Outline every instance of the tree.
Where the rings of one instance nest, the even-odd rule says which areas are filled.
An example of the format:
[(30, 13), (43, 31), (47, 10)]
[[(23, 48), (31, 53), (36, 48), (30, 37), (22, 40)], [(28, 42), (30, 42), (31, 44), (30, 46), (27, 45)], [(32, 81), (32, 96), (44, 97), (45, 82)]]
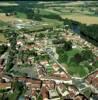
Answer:
[(41, 33), (37, 36), (40, 38), (44, 38), (45, 36), (45, 34), (43, 33)]
[(15, 81), (14, 86), (15, 89), (21, 92), (23, 91), (23, 86), (22, 82)]
[(38, 7), (36, 10), (37, 14), (40, 14), (40, 9)]
[(59, 62), (64, 63), (67, 61), (68, 57), (66, 53), (62, 53), (64, 54), (59, 55)]
[[(19, 98), (18, 97), (22, 94), (25, 89), (25, 85), (21, 82), (20, 82), (16, 79), (12, 82), (12, 86), (13, 94), (11, 95), (15, 95), (15, 98), (14, 96), (15, 100)], [(13, 99), (13, 100), (14, 100), (14, 99)]]
[(17, 38), (17, 34), (15, 30), (9, 30), (7, 33), (8, 38), (10, 43), (11, 44), (8, 52), (9, 52), (8, 58), (7, 58), (6, 71), (10, 71), (10, 69), (14, 66), (14, 62), (16, 53), (16, 46)]
[(91, 50), (83, 50), (81, 53), (81, 55), (84, 60), (88, 60), (91, 59), (91, 61), (94, 57), (94, 56)]
[(1, 45), (0, 46), (0, 55), (2, 55), (5, 51), (6, 53), (7, 48), (8, 49), (7, 45), (3, 45), (5, 44)]
[(0, 100), (8, 100), (7, 93), (3, 93), (2, 98), (1, 96), (2, 99)]
[(64, 50), (68, 51), (72, 49), (72, 42), (70, 41), (65, 41), (64, 46)]
[(79, 63), (83, 60), (81, 54), (80, 53), (76, 53), (74, 56), (74, 58), (73, 56), (71, 60), (77, 62), (75, 63)]
[(83, 61), (90, 61), (91, 60), (92, 61), (94, 57), (94, 56), (91, 50), (83, 50), (82, 52), (78, 53), (75, 54), (74, 57), (73, 56), (71, 60), (77, 62), (75, 63), (79, 63)]
[(63, 39), (55, 39), (57, 40), (53, 40), (53, 44), (61, 44), (65, 43), (65, 40)]

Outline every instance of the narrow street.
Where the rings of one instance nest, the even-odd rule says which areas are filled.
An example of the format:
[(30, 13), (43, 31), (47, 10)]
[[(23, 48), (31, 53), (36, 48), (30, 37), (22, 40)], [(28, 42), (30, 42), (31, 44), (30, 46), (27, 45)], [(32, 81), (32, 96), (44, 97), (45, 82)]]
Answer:
[[(61, 69), (70, 77), (71, 77), (64, 66), (63, 66), (57, 61), (55, 57), (46, 50), (45, 51), (54, 62), (58, 64)], [(52, 51), (52, 50), (51, 49), (51, 51)]]

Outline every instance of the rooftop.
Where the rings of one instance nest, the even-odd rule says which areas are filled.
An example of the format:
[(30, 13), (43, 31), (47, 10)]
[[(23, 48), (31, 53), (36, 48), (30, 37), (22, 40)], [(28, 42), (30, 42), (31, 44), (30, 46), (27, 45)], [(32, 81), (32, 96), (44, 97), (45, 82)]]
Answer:
[(11, 83), (0, 83), (0, 89), (11, 89)]

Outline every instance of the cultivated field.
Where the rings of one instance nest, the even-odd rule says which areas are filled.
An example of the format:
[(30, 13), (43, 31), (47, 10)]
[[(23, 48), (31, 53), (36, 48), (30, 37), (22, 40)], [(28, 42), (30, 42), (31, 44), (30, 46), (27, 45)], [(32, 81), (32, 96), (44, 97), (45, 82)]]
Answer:
[(81, 22), (81, 23), (88, 24), (98, 24), (98, 17), (94, 16), (83, 15), (75, 14), (71, 14), (69, 15), (62, 15), (62, 18), (66, 18), (70, 19)]

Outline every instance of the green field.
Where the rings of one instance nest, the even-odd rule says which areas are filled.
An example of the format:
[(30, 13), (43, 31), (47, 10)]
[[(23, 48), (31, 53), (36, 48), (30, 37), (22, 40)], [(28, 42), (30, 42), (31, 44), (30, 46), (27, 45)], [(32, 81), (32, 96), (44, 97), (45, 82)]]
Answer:
[[(62, 2), (47, 2), (43, 4), (45, 5), (43, 8), (43, 5), (39, 3), (40, 4), (36, 4), (35, 2), (31, 2), (32, 4), (33, 5), (25, 4), (26, 3), (22, 4), (23, 5), (27, 6), (26, 7), (24, 12), (24, 10), (22, 11), (21, 9), (21, 4), (17, 5), (16, 9), (12, 4), (12, 9), (15, 9), (16, 11), (17, 14), (14, 16), (5, 16), (2, 11), (6, 9), (9, 9), (11, 6), (7, 8), (6, 6), (8, 5), (3, 6), (6, 7), (2, 9), (2, 8), (0, 9), (2, 13), (0, 13), (0, 20), (5, 21), (11, 21), (11, 22), (16, 20), (19, 19), (28, 20), (32, 20), (32, 15), (33, 17), (32, 10), (28, 11), (27, 8), (30, 7), (28, 8), (36, 10), (34, 11), (35, 13), (33, 14), (37, 15), (37, 13), (36, 8), (40, 9), (39, 10), (39, 12), (38, 16), (35, 17), (38, 18), (38, 17), (42, 19), (42, 20), (38, 22), (46, 23), (52, 26), (56, 26), (58, 25), (62, 26), (63, 25), (63, 21), (59, 20), (60, 16), (62, 20), (66, 18), (71, 19), (78, 21), (82, 23), (89, 24), (98, 24), (98, 15), (96, 15), (93, 13), (95, 12), (89, 9), (96, 9), (94, 8), (98, 9), (98, 7), (96, 6), (89, 7), (91, 6), (86, 7), (84, 6), (84, 2), (70, 2), (66, 3)], [(36, 6), (35, 8), (34, 3)], [(27, 9), (27, 14), (26, 12)], [(0, 6), (2, 6), (1, 4)], [(3, 20), (2, 18), (3, 16)], [(28, 14), (29, 13), (31, 14)]]
[(68, 51), (65, 51), (65, 50), (61, 48), (57, 48), (57, 52), (59, 55), (59, 59), (58, 60), (62, 65), (66, 67), (67, 71), (71, 74), (69, 75), (76, 76), (83, 77), (88, 74), (91, 70), (94, 70), (90, 68), (92, 67), (88, 65), (90, 64), (84, 61), (83, 63), (82, 61), (81, 64), (76, 62), (73, 60), (71, 59), (73, 58), (75, 54), (79, 53), (84, 49), (80, 49), (78, 48), (72, 49)]

